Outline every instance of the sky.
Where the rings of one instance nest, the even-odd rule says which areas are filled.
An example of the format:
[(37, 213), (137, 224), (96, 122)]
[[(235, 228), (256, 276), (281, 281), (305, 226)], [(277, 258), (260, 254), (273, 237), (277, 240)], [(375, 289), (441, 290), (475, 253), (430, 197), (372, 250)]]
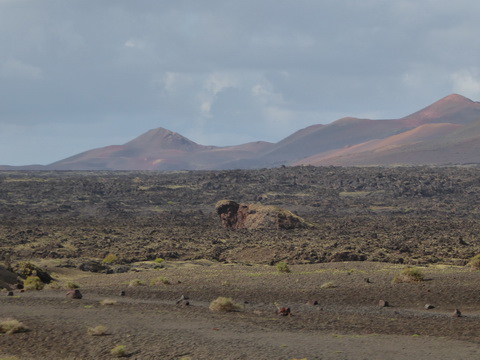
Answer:
[(125, 143), (151, 129), (161, 127), (177, 132), (202, 145), (226, 146), (261, 140), (276, 142), (302, 128), (315, 124), (326, 124), (346, 116), (376, 119), (400, 118), (416, 111), (452, 93), (457, 93), (476, 101), (480, 101), (480, 1), (474, 0), (116, 0), (0, 0), (0, 165), (47, 164), (93, 148)]

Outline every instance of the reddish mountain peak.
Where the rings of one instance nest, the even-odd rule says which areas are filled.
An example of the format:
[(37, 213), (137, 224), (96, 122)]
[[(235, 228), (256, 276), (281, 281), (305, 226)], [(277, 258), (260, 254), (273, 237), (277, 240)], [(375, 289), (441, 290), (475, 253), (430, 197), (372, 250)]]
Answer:
[(199, 150), (202, 146), (175, 132), (162, 128), (158, 128), (156, 129), (152, 129), (129, 142), (124, 145), (127, 147), (133, 147), (147, 149), (171, 149), (187, 151)]
[[(480, 112), (480, 104), (458, 94), (451, 94), (439, 100), (423, 109), (408, 116), (402, 119), (407, 125), (416, 126), (431, 122), (461, 122), (467, 113), (472, 112)], [(468, 118), (472, 117), (470, 114)]]

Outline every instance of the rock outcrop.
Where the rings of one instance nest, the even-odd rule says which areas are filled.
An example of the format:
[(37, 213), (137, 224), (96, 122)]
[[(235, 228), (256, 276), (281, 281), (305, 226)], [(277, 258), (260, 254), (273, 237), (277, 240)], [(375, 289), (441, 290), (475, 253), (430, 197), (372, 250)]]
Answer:
[(256, 204), (244, 204), (229, 200), (222, 200), (216, 203), (216, 211), (219, 216), (224, 227), (234, 229), (278, 229), (285, 230), (297, 228), (308, 227), (312, 226), (305, 221), (305, 220), (289, 211), (275, 206)]

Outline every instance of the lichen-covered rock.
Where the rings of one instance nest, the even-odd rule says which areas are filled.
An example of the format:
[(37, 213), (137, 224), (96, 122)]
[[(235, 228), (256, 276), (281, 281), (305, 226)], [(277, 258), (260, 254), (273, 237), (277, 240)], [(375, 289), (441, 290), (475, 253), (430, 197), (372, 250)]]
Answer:
[(256, 204), (239, 204), (231, 200), (222, 200), (216, 203), (216, 211), (220, 218), (222, 223), (225, 228), (240, 229), (280, 229), (285, 230), (306, 227), (312, 227), (305, 220), (289, 211), (280, 208), (276, 206)]

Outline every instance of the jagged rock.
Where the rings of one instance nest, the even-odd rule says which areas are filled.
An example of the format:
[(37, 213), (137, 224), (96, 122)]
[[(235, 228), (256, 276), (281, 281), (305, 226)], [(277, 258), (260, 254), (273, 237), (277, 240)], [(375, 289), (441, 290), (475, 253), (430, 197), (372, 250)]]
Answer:
[(455, 309), (452, 315), (452, 317), (461, 317), (462, 315), (459, 309)]
[(381, 307), (388, 307), (389, 305), (388, 301), (383, 300), (379, 300), (378, 306)]
[(71, 289), (73, 290), (69, 290), (66, 294), (66, 297), (70, 299), (82, 299), (83, 296), (82, 296), (81, 292), (77, 289)]
[(78, 268), (83, 271), (85, 271), (97, 273), (108, 272), (108, 270), (112, 270), (108, 266), (97, 261), (91, 260), (80, 264)]
[(426, 304), (425, 307), (426, 310), (433, 309), (436, 307), (430, 304)]
[(239, 204), (231, 200), (222, 200), (216, 203), (216, 211), (220, 218), (222, 223), (225, 228), (240, 229), (280, 229), (285, 230), (297, 228), (312, 227), (305, 220), (289, 211), (275, 206), (256, 204)]
[(32, 263), (28, 262), (20, 262), (13, 267), (13, 271), (19, 276), (24, 279), (30, 276), (38, 276), (43, 283), (48, 284), (54, 280), (47, 272)]

